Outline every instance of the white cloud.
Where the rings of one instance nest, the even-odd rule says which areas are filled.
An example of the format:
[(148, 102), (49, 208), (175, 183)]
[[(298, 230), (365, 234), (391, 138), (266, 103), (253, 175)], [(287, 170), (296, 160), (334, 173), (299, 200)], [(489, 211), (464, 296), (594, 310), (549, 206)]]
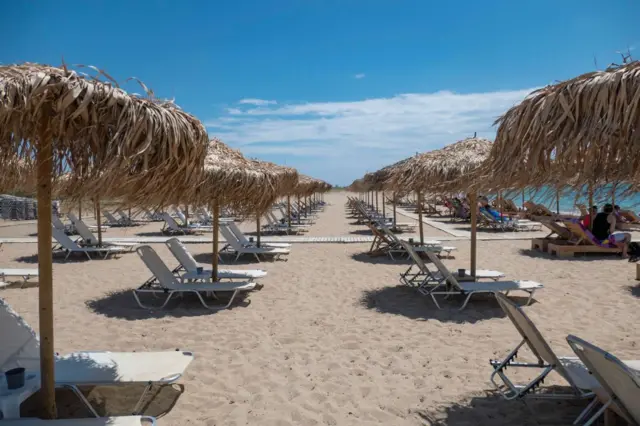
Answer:
[(241, 104), (250, 105), (260, 106), (273, 105), (277, 104), (277, 101), (273, 100), (267, 100), (252, 98), (245, 98), (247, 99), (242, 99), (237, 103)]
[(419, 152), (436, 149), (477, 133), (481, 136), (491, 138), (495, 137), (494, 120), (534, 89), (463, 94), (447, 92), (401, 94), (391, 97), (348, 102), (265, 104), (245, 103), (244, 107), (228, 109), (223, 115), (206, 122), (209, 132), (249, 155), (259, 156), (290, 165), (304, 167), (301, 171), (340, 184), (348, 183), (368, 171), (372, 171)]
[(363, 73), (357, 73), (359, 74), (355, 74), (354, 77), (356, 79), (361, 79), (365, 78), (366, 75)]

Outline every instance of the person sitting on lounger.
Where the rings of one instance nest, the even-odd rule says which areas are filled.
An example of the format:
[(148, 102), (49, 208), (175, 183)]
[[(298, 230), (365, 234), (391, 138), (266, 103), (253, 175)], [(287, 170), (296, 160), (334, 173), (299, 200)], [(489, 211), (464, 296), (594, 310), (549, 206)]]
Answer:
[(629, 223), (630, 221), (622, 214), (621, 209), (619, 205), (615, 205), (614, 208), (614, 213), (618, 222), (625, 223)]
[(606, 204), (603, 208), (603, 212), (598, 213), (593, 220), (593, 224), (592, 231), (593, 235), (603, 243), (612, 243), (621, 249), (623, 258), (628, 257), (628, 244), (631, 240), (631, 233), (616, 232), (616, 216), (614, 213), (614, 207), (610, 204)]

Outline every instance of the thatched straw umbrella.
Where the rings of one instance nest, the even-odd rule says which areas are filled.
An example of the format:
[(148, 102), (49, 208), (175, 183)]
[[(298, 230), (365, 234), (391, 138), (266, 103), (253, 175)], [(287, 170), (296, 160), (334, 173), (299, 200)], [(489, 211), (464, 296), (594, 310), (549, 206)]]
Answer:
[[(473, 137), (465, 139), (437, 150), (421, 154), (411, 158), (400, 166), (392, 175), (390, 185), (396, 189), (407, 189), (416, 191), (418, 195), (418, 205), (420, 206), (422, 192), (428, 189), (435, 192), (452, 192), (470, 187), (469, 177), (477, 171), (487, 158), (491, 149), (492, 143), (486, 139)], [(477, 201), (476, 192), (470, 193), (471, 225), (471, 277), (475, 276), (476, 263)], [(422, 241), (422, 223), (420, 219), (421, 243)]]
[[(520, 104), (512, 108), (496, 121), (499, 126), (496, 138), (486, 169), (491, 172), (491, 179), (498, 184), (519, 187), (545, 184), (552, 169), (552, 163), (557, 163), (557, 177), (563, 180), (576, 179), (583, 183), (592, 183), (604, 178), (609, 181), (637, 181), (640, 167), (640, 62), (636, 61), (620, 66), (615, 66), (604, 71), (588, 73), (533, 92)], [(527, 167), (526, 173), (521, 173), (520, 169), (526, 161)]]
[[(299, 175), (296, 169), (289, 167), (278, 165), (274, 163), (252, 159), (251, 161), (256, 168), (262, 171), (270, 176), (271, 184), (273, 186), (276, 196), (276, 198), (287, 194), (297, 185)], [(254, 210), (256, 217), (256, 230), (257, 234), (256, 239), (257, 246), (260, 247), (261, 243), (261, 224), (260, 220), (262, 215), (269, 209), (275, 200), (275, 197), (270, 203), (259, 206)]]
[(194, 201), (199, 204), (206, 203), (210, 205), (213, 213), (213, 263), (212, 280), (217, 282), (218, 276), (218, 256), (219, 216), (221, 204), (228, 205), (240, 211), (263, 211), (270, 207), (279, 195), (277, 176), (262, 165), (255, 161), (247, 159), (239, 151), (229, 147), (219, 140), (214, 138), (209, 143), (204, 166), (205, 178), (198, 190), (198, 198)]
[(19, 158), (35, 166), (37, 171), (39, 289), (39, 304), (41, 348), (41, 387), (44, 404), (44, 415), (49, 418), (56, 417), (54, 367), (51, 229), (51, 204), (52, 176), (68, 172), (88, 180), (78, 179), (77, 194), (94, 194), (116, 185), (118, 194), (131, 203), (142, 203), (149, 200), (161, 200), (189, 188), (189, 180), (199, 178), (206, 148), (207, 136), (204, 126), (196, 119), (170, 104), (132, 96), (112, 84), (84, 78), (67, 69), (34, 64), (0, 66), (0, 166)]

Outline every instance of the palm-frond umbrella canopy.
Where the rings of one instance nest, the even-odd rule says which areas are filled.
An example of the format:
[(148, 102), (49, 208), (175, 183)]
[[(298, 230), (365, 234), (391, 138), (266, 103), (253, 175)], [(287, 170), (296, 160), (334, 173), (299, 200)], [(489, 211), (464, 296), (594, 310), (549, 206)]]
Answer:
[(428, 190), (438, 192), (449, 192), (458, 190), (465, 185), (469, 175), (475, 172), (484, 162), (488, 158), (493, 142), (483, 138), (471, 137), (444, 147), (444, 148), (420, 154), (410, 158), (392, 171), (388, 184), (389, 187), (399, 191), (405, 190), (422, 191)]
[[(270, 176), (273, 187), (275, 191), (276, 197), (287, 195), (297, 184), (299, 177), (299, 175), (296, 169), (261, 160), (252, 159), (251, 161), (255, 167), (262, 171)], [(261, 235), (260, 218), (271, 206), (275, 199), (273, 199), (271, 203), (262, 205), (257, 209), (253, 211), (256, 213), (257, 239), (257, 245), (260, 246)]]
[[(487, 159), (491, 150), (492, 142), (483, 138), (471, 137), (436, 150), (421, 154), (411, 158), (396, 170), (390, 178), (390, 186), (398, 190), (407, 189), (417, 191), (419, 199), (418, 204), (420, 209), (420, 194), (427, 189), (437, 192), (450, 192), (468, 189), (472, 184), (470, 177), (474, 177)], [(477, 208), (476, 195), (473, 191), (470, 198), (471, 220), (471, 277), (475, 276), (476, 266), (476, 214)], [(422, 242), (422, 222), (420, 218), (420, 228)]]
[[(602, 178), (608, 180), (637, 181), (640, 168), (640, 60), (619, 66), (615, 66), (603, 71), (589, 73), (534, 91), (522, 102), (508, 111), (495, 122), (498, 126), (497, 135), (487, 165), (493, 181), (504, 186), (519, 187), (546, 184), (552, 170), (558, 178), (567, 180), (576, 178), (583, 183), (595, 182)], [(522, 173), (522, 165), (526, 163), (526, 173)]]
[(240, 211), (262, 212), (269, 208), (280, 194), (280, 189), (282, 177), (276, 168), (269, 164), (245, 158), (240, 151), (231, 148), (219, 140), (214, 138), (209, 143), (204, 165), (205, 175), (203, 182), (199, 185), (196, 203), (204, 203), (211, 204), (213, 213), (213, 261), (212, 280), (217, 281), (218, 261), (218, 242), (219, 212), (222, 204), (230, 206)]
[(51, 206), (52, 176), (67, 173), (88, 180), (78, 179), (77, 192), (86, 194), (112, 191), (131, 203), (155, 202), (170, 198), (183, 190), (189, 191), (192, 182), (200, 179), (208, 139), (205, 128), (198, 120), (169, 103), (129, 95), (115, 84), (83, 77), (70, 69), (34, 64), (0, 66), (0, 167), (19, 158), (37, 169), (39, 293), (41, 352), (41, 378), (45, 417), (55, 417), (52, 270), (51, 235)]

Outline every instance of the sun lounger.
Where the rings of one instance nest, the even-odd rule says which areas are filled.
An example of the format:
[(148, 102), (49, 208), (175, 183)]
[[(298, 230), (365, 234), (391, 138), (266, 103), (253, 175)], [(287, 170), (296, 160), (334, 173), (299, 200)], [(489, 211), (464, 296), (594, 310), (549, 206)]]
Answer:
[[(236, 238), (239, 242), (239, 243), (245, 247), (255, 247), (256, 245), (255, 241), (251, 242), (233, 221), (225, 223), (225, 224)], [(291, 248), (293, 244), (287, 243), (261, 243), (261, 247), (286, 248)]]
[[(193, 353), (187, 351), (125, 352), (82, 351), (61, 355), (55, 354), (55, 374), (56, 386), (71, 389), (97, 418), (97, 413), (79, 389), (80, 386), (112, 386), (138, 384), (146, 385), (132, 413), (138, 414), (145, 396), (153, 386), (173, 383), (182, 377), (185, 370), (194, 358)], [(38, 374), (40, 367), (40, 346), (37, 334), (7, 303), (0, 299), (0, 342), (0, 370), (5, 371), (17, 367), (24, 367), (27, 372)]]
[(563, 225), (550, 218), (544, 218), (540, 220), (541, 225), (547, 228), (549, 232), (549, 234), (542, 238), (533, 238), (531, 244), (531, 249), (541, 251), (546, 253), (548, 250), (548, 244), (566, 244), (566, 242), (572, 238), (572, 233)]
[(0, 268), (0, 289), (9, 285), (6, 281), (6, 277), (18, 277), (22, 278), (22, 282), (21, 289), (25, 285), (30, 278), (39, 276), (39, 269), (18, 269)]
[[(413, 262), (407, 270), (400, 274), (400, 281), (406, 285), (417, 288), (424, 294), (423, 287), (430, 285), (441, 285), (446, 279), (448, 270), (444, 272), (439, 270), (431, 271), (415, 249), (405, 241), (400, 241), (400, 243), (408, 254), (412, 258)], [(490, 279), (496, 281), (505, 276), (502, 272), (487, 270), (476, 270), (475, 278), (478, 280), (485, 279)], [(436, 248), (430, 252), (437, 253), (438, 246)], [(459, 278), (457, 274), (457, 269), (454, 275)]]
[(283, 223), (277, 222), (274, 218), (267, 214), (263, 215), (268, 223), (263, 226), (264, 231), (275, 233), (281, 233), (292, 234), (290, 233), (298, 234), (302, 232), (307, 232), (309, 225), (297, 225), (293, 223), (289, 227), (288, 223)]
[(526, 303), (528, 305), (532, 299), (536, 290), (543, 288), (542, 284), (532, 281), (494, 281), (490, 282), (472, 281), (461, 281), (453, 274), (448, 269), (434, 253), (427, 252), (427, 255), (437, 268), (446, 278), (438, 285), (428, 288), (428, 291), (422, 294), (431, 296), (434, 303), (440, 310), (441, 308), (435, 296), (438, 295), (450, 296), (455, 295), (461, 295), (466, 296), (460, 310), (465, 308), (472, 295), (479, 293), (493, 293), (504, 292), (507, 294), (513, 291), (522, 291), (528, 293), (529, 297)]
[(64, 224), (60, 218), (56, 215), (52, 215), (52, 226), (68, 235), (73, 235), (75, 232), (76, 234), (75, 230), (72, 225), (68, 225)]
[[(557, 357), (535, 325), (528, 317), (523, 310), (505, 296), (497, 294), (496, 299), (503, 310), (523, 339), (503, 360), (490, 360), (493, 370), (490, 380), (505, 399), (514, 400), (525, 397), (551, 399), (588, 399), (593, 398), (602, 393), (602, 386), (577, 357)], [(569, 388), (563, 391), (555, 391), (540, 388), (544, 381), (551, 372), (556, 372), (564, 379)], [(515, 384), (515, 380), (507, 375), (507, 368), (513, 371), (535, 372), (537, 375), (529, 382), (521, 385)], [(516, 361), (516, 357), (522, 359), (521, 349), (526, 345), (535, 358), (535, 362), (528, 362)], [(636, 368), (640, 367), (640, 363), (634, 361), (629, 364)], [(591, 409), (587, 407), (586, 412)]]
[(613, 253), (618, 254), (622, 253), (622, 249), (612, 244), (600, 242), (592, 233), (576, 220), (563, 220), (562, 222), (567, 229), (571, 232), (572, 236), (566, 243), (561, 244), (553, 243), (548, 244), (548, 253), (560, 257), (573, 256), (577, 253)]
[[(82, 239), (81, 246), (91, 247), (98, 246), (99, 241), (97, 237), (92, 233), (83, 221), (78, 219), (72, 212), (67, 215), (72, 222), (75, 228)], [(121, 247), (124, 249), (128, 249), (129, 252), (133, 250), (138, 244), (134, 243), (113, 243), (103, 242), (103, 247)]]
[[(601, 389), (598, 398), (603, 405), (583, 425), (591, 425), (609, 408), (620, 414), (630, 425), (640, 425), (640, 372), (627, 363), (620, 360), (613, 355), (580, 338), (569, 334), (567, 341), (577, 355), (600, 385)], [(595, 404), (590, 405), (576, 421), (574, 425), (584, 419), (597, 406), (597, 400), (594, 400)]]
[[(242, 291), (247, 291), (255, 289), (255, 283), (231, 281), (227, 282), (212, 282), (204, 280), (197, 282), (184, 282), (173, 274), (153, 249), (149, 246), (141, 246), (136, 250), (140, 257), (156, 279), (148, 281), (133, 292), (135, 298), (137, 302), (142, 308), (151, 309), (163, 309), (175, 294), (192, 293), (196, 295), (204, 307), (211, 310), (220, 310), (230, 307), (237, 294)], [(214, 306), (209, 306), (205, 301), (201, 293), (232, 292), (232, 296), (226, 305)], [(167, 297), (160, 307), (145, 306), (140, 302), (139, 295), (144, 293), (148, 293), (158, 296), (163, 295)]]
[[(409, 256), (402, 243), (404, 241), (400, 239), (385, 225), (381, 225), (377, 228), (384, 236), (384, 241), (388, 246), (387, 252), (391, 259), (395, 260), (393, 255), (398, 253)], [(414, 251), (419, 252), (427, 250), (438, 253), (439, 254), (443, 252), (447, 253), (447, 256), (450, 256), (452, 251), (458, 250), (457, 248), (452, 246), (443, 246), (440, 240), (427, 240), (421, 245), (412, 245)], [(373, 225), (368, 225), (373, 232)]]
[(155, 418), (148, 416), (121, 416), (117, 417), (104, 417), (80, 419), (67, 419), (47, 420), (35, 418), (7, 419), (1, 421), (2, 426), (154, 426), (157, 424)]
[(59, 246), (54, 247), (53, 250), (54, 254), (59, 252), (66, 253), (65, 260), (73, 253), (78, 253), (85, 254), (90, 261), (91, 259), (90, 253), (91, 254), (95, 253), (103, 256), (104, 260), (110, 255), (114, 255), (121, 254), (127, 250), (123, 247), (117, 247), (113, 246), (107, 247), (82, 247), (72, 240), (63, 232), (53, 228), (52, 231), (54, 239), (58, 242)]
[[(172, 238), (164, 242), (179, 263), (179, 267), (174, 269), (173, 272), (178, 272), (182, 269), (187, 273), (192, 274), (196, 273), (199, 266), (195, 260), (182, 243), (176, 238)], [(218, 279), (241, 280), (253, 281), (258, 278), (261, 278), (267, 275), (267, 272), (263, 270), (246, 270), (218, 269)], [(203, 268), (203, 271), (197, 276), (211, 276), (212, 270)]]
[(254, 246), (246, 247), (242, 246), (230, 230), (229, 227), (224, 224), (220, 224), (220, 231), (223, 235), (227, 243), (227, 245), (219, 252), (230, 252), (236, 255), (236, 262), (242, 254), (246, 254), (253, 255), (260, 263), (260, 255), (271, 256), (276, 260), (282, 256), (290, 254), (290, 249), (273, 247), (260, 247)]
[(162, 232), (172, 235), (190, 235), (198, 233), (202, 233), (206, 231), (212, 231), (212, 227), (203, 227), (196, 225), (189, 225), (188, 227), (179, 225), (172, 216), (167, 213), (163, 213), (163, 218), (165, 222), (165, 227)]
[(133, 225), (121, 219), (122, 218), (118, 219), (112, 215), (114, 214), (107, 210), (102, 210), (102, 214), (106, 217), (106, 221), (105, 225), (112, 227), (126, 227), (131, 226)]

